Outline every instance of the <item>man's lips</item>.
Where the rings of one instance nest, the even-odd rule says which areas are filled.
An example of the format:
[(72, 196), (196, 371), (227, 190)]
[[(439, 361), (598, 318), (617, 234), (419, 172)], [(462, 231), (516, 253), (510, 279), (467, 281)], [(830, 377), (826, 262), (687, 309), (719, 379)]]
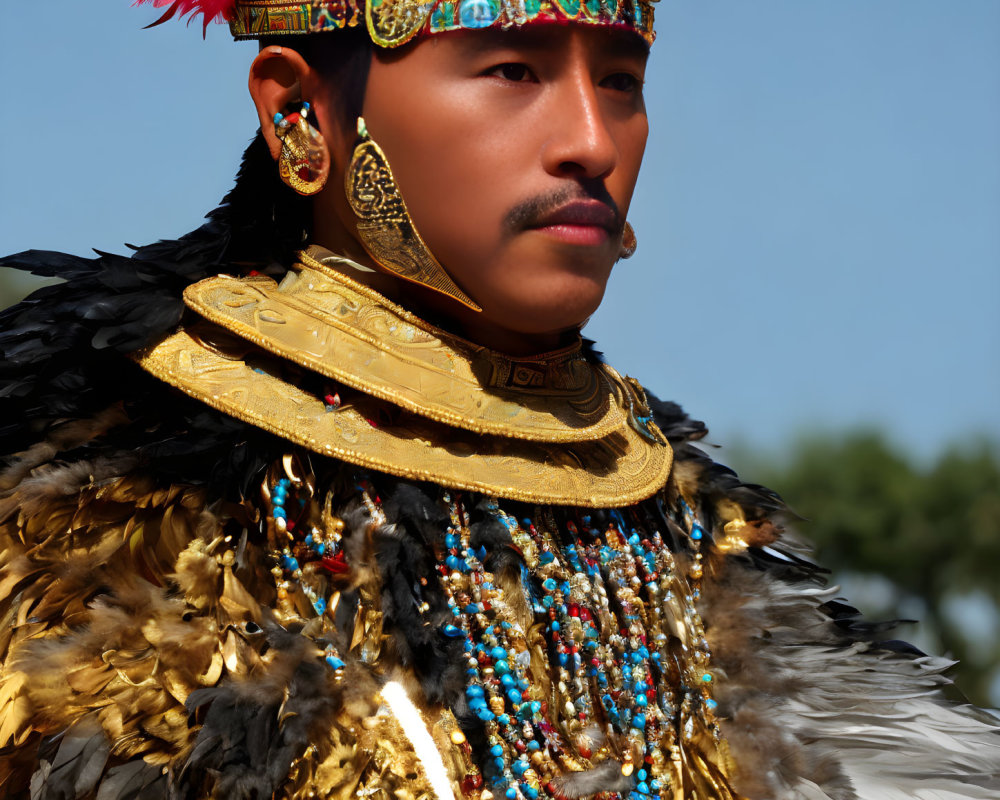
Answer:
[(527, 229), (539, 231), (570, 244), (587, 245), (600, 245), (616, 234), (619, 226), (617, 214), (606, 204), (597, 200), (573, 200), (541, 215), (527, 225)]
[(619, 227), (617, 214), (606, 204), (598, 200), (574, 200), (563, 204), (557, 208), (542, 215), (528, 224), (527, 228), (543, 228), (563, 226), (586, 227), (598, 227), (604, 229), (610, 234), (614, 234)]

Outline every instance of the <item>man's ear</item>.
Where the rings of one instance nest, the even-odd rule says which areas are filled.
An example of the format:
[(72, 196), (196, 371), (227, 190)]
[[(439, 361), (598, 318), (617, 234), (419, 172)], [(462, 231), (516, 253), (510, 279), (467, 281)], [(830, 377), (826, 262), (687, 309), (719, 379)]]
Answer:
[(313, 85), (312, 70), (299, 53), (291, 48), (268, 46), (261, 51), (250, 66), (249, 81), (249, 90), (257, 110), (263, 135), (273, 158), (277, 160), (282, 148), (281, 140), (274, 134), (274, 115), (287, 113), (289, 104), (303, 99), (303, 86)]

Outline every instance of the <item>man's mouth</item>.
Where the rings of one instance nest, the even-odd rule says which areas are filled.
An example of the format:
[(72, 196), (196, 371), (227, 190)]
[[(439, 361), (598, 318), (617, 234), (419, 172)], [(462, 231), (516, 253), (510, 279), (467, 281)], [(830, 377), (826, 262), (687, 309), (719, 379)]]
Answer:
[(618, 234), (620, 227), (617, 213), (607, 204), (595, 199), (575, 199), (564, 203), (553, 209), (545, 212), (529, 222), (525, 227), (530, 230), (536, 230), (568, 243), (586, 245), (597, 245), (605, 243), (609, 238)]

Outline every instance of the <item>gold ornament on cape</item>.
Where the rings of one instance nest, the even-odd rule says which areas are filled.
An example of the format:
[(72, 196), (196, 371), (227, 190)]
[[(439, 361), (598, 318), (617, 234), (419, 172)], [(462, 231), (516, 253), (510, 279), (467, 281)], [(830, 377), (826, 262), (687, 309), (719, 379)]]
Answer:
[(275, 135), (282, 141), (282, 149), (278, 160), (279, 174), (283, 182), (299, 194), (306, 196), (312, 195), (320, 191), (325, 185), (329, 175), (330, 165), (329, 152), (322, 134), (307, 121), (310, 103), (304, 102), (300, 112), (294, 112), (287, 115), (276, 114), (274, 119), (275, 125)]
[(420, 235), (409, 213), (384, 152), (370, 137), (363, 118), (358, 117), (358, 133), (360, 138), (345, 174), (345, 190), (348, 201), (358, 219), (357, 230), (361, 243), (375, 262), (389, 272), (408, 281), (422, 285), (448, 296), (476, 312), (482, 308), (460, 289), (433, 255)]

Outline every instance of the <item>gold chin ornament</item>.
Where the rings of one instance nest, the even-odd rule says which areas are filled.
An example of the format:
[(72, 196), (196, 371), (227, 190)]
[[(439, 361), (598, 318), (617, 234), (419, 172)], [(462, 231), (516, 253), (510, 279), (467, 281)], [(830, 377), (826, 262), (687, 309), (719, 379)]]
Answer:
[(637, 248), (637, 239), (634, 230), (628, 221), (626, 221), (624, 227), (622, 241), (622, 247), (619, 255), (620, 259), (627, 259), (633, 256)]
[(330, 165), (329, 152), (322, 134), (307, 121), (310, 104), (304, 101), (300, 111), (283, 115), (279, 113), (274, 116), (275, 134), (282, 142), (282, 147), (278, 162), (280, 176), (283, 182), (299, 194), (308, 196), (318, 192), (325, 186), (329, 173)]
[(425, 286), (450, 297), (476, 312), (483, 310), (458, 287), (427, 247), (410, 216), (385, 154), (376, 142), (370, 138), (363, 117), (358, 117), (359, 140), (345, 174), (345, 190), (348, 201), (358, 220), (358, 235), (366, 251), (385, 270), (406, 280)]

